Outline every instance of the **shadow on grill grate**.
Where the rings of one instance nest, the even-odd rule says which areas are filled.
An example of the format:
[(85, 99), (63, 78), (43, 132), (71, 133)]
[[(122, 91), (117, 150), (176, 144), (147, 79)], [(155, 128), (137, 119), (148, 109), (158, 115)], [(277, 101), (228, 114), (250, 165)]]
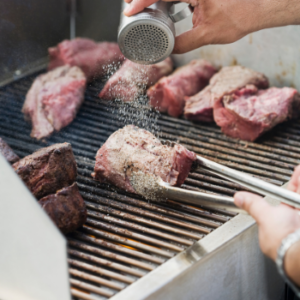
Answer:
[[(111, 133), (124, 126), (112, 109), (118, 104), (104, 102), (97, 97), (98, 90), (94, 85), (88, 88), (83, 106), (72, 124), (50, 138), (45, 142), (33, 140), (30, 136), (31, 126), (25, 122), (21, 110), (26, 93), (35, 77), (31, 76), (14, 83), (0, 90), (0, 134), (20, 157), (30, 154), (37, 149), (54, 143), (71, 142), (78, 166), (78, 174), (77, 182), (88, 209), (88, 219), (83, 228), (68, 236), (70, 277), (72, 295), (78, 299), (106, 299), (112, 296), (189, 246), (226, 222), (235, 215), (221, 211), (210, 211), (204, 208), (185, 205), (169, 200), (163, 203), (150, 203), (135, 195), (131, 195), (113, 187), (97, 183), (91, 177), (96, 152)], [(289, 180), (294, 168), (300, 161), (300, 122), (281, 124), (257, 143), (252, 143), (234, 140), (223, 135), (215, 125), (196, 125), (188, 121), (161, 115), (156, 122), (160, 128), (162, 139), (176, 141), (199, 154), (227, 166), (250, 173), (279, 186)], [(227, 195), (232, 195), (241, 187), (202, 170), (197, 170), (189, 175), (182, 188)], [(135, 115), (134, 110), (128, 109), (128, 120)]]

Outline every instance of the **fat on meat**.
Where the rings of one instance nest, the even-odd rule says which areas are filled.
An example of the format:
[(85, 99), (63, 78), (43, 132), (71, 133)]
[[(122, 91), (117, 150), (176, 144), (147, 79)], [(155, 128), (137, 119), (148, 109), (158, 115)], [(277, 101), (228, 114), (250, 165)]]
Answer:
[(146, 174), (155, 175), (159, 177), (164, 181), (174, 186), (180, 186), (186, 179), (193, 163), (196, 159), (196, 154), (188, 150), (179, 144), (175, 144), (173, 147), (162, 144), (154, 135), (147, 131), (132, 125), (128, 125), (112, 134), (101, 148), (97, 151), (95, 167), (92, 176), (97, 180), (104, 183), (110, 183), (129, 192), (138, 193), (131, 184), (131, 180), (134, 173), (140, 171)]
[(85, 222), (87, 217), (87, 212), (85, 203), (80, 194), (76, 183), (73, 183), (71, 186), (65, 187), (53, 194), (44, 197), (38, 201), (41, 206), (49, 216), (62, 233), (66, 234), (71, 232), (82, 226)]
[(171, 73), (173, 69), (173, 64), (172, 59), (168, 58), (163, 61), (156, 64), (150, 65), (143, 65), (135, 63), (129, 60), (125, 60), (125, 61), (119, 70), (111, 76), (100, 93), (99, 97), (106, 100), (110, 100), (119, 99), (125, 102), (131, 102), (136, 98), (140, 96), (145, 94), (147, 88), (155, 83), (162, 77)]
[(194, 95), (204, 88), (208, 83), (210, 79), (217, 71), (209, 62), (202, 59), (191, 61), (189, 64), (177, 69), (174, 73), (167, 77), (161, 79), (153, 86), (148, 90), (147, 94), (150, 100), (150, 104), (155, 108), (161, 112), (165, 112), (174, 117), (178, 117), (182, 115), (185, 104), (184, 97)]
[(289, 119), (294, 118), (299, 116), (300, 108), (300, 94), (293, 88), (283, 87), (285, 88), (279, 88), (273, 87), (266, 90), (259, 90), (253, 85), (249, 85), (244, 88), (235, 92), (234, 94), (224, 96), (221, 101), (216, 101), (214, 108), (214, 117), (217, 124), (225, 134), (231, 137), (249, 141), (253, 141), (267, 131), (271, 129), (278, 124)]
[(86, 77), (79, 67), (65, 66), (59, 67), (45, 74), (40, 75), (36, 78), (27, 94), (22, 110), (26, 119), (32, 123), (32, 128), (31, 137), (38, 139), (46, 138), (51, 135), (54, 131), (58, 131), (69, 124), (73, 121), (84, 99), (84, 93), (86, 85)]
[(72, 40), (65, 40), (54, 47), (49, 48), (48, 51), (50, 59), (48, 70), (52, 70), (60, 66), (67, 65), (80, 67), (85, 74), (88, 80), (91, 80), (100, 76), (107, 75), (108, 67), (112, 63), (116, 68), (120, 62), (124, 60), (124, 58), (117, 43), (111, 42), (101, 42), (97, 43), (91, 39), (83, 38), (76, 38)]
[(56, 191), (62, 188), (73, 184), (77, 176), (77, 166), (72, 149), (71, 144), (67, 143), (62, 143), (60, 144), (56, 144), (38, 150), (32, 154), (25, 157), (12, 165), (13, 168), (34, 196), (39, 199), (47, 195), (56, 193)]
[(0, 139), (0, 152), (5, 158), (8, 162), (12, 164), (18, 161), (19, 159), (19, 158), (13, 151), (7, 143), (1, 138)]
[(184, 116), (190, 120), (206, 122), (214, 122), (213, 113), (213, 107), (215, 102), (221, 100), (223, 96), (232, 94), (246, 86), (251, 84), (261, 89), (267, 88), (269, 85), (268, 79), (263, 74), (241, 66), (232, 66), (228, 67), (224, 67), (211, 78), (208, 86), (197, 94), (190, 97), (185, 97), (185, 101)]

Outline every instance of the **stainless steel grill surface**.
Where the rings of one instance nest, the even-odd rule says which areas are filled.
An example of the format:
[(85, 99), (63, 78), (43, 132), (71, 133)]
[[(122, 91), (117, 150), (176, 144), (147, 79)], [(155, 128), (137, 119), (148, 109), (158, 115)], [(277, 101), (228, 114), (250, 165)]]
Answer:
[[(112, 111), (113, 104), (102, 101), (97, 96), (100, 89), (92, 85), (87, 90), (84, 103), (73, 123), (43, 143), (30, 138), (31, 125), (24, 121), (21, 109), (26, 94), (35, 76), (31, 76), (0, 89), (0, 134), (20, 157), (30, 154), (36, 149), (55, 143), (67, 141), (71, 142), (78, 166), (78, 174), (77, 182), (88, 209), (88, 219), (83, 228), (68, 236), (69, 252), (70, 280), (74, 299), (96, 299), (94, 295), (101, 299), (109, 298), (163, 263), (230, 219), (235, 215), (221, 211), (210, 211), (204, 208), (185, 205), (169, 200), (163, 203), (150, 203), (135, 195), (128, 194), (113, 187), (97, 183), (91, 177), (96, 152), (111, 134), (124, 125)], [(176, 141), (198, 154), (225, 165), (257, 176), (279, 186), (289, 180), (295, 166), (300, 163), (300, 121), (284, 123), (265, 136), (257, 143), (242, 142), (225, 137), (215, 125), (197, 125), (185, 120), (162, 115), (158, 120), (162, 139)], [(236, 184), (221, 179), (202, 170), (198, 170), (191, 173), (182, 188), (227, 195), (232, 195), (241, 188)], [(128, 115), (135, 113), (128, 108)]]

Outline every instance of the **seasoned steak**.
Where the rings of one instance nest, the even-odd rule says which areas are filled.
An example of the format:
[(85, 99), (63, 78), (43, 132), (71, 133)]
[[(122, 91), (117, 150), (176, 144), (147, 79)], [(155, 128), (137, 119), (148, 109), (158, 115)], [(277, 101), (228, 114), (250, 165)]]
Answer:
[(80, 194), (76, 183), (71, 184), (73, 185), (63, 188), (55, 193), (42, 198), (38, 201), (42, 207), (46, 212), (59, 229), (65, 234), (73, 231), (80, 227), (85, 223), (87, 216), (87, 212), (86, 208), (85, 203)]
[(150, 100), (151, 105), (162, 112), (166, 112), (170, 115), (176, 117), (180, 116), (183, 112), (183, 109), (185, 104), (184, 97), (194, 95), (204, 88), (208, 83), (211, 77), (216, 73), (216, 69), (207, 61), (201, 59), (191, 61), (190, 63), (178, 69), (171, 75), (163, 78), (148, 90), (147, 94)]
[(214, 108), (214, 115), (217, 125), (221, 127), (222, 131), (229, 136), (249, 141), (253, 141), (259, 137), (260, 135), (274, 127), (276, 125), (291, 118), (299, 116), (300, 110), (300, 95), (294, 88), (270, 88), (266, 90), (258, 90), (254, 85), (250, 85), (242, 89), (237, 91), (233, 94), (229, 95), (223, 97), (222, 101), (217, 101)]
[(128, 102), (133, 101), (137, 97), (145, 94), (147, 88), (155, 83), (162, 77), (172, 72), (173, 68), (172, 59), (168, 58), (163, 61), (156, 64), (150, 65), (143, 65), (132, 62), (130, 60), (126, 60), (119, 70), (108, 80), (103, 89), (99, 95), (99, 97), (103, 99), (110, 100), (119, 99)]
[(27, 94), (25, 102), (22, 111), (25, 115), (25, 118), (32, 122), (32, 129), (31, 136), (37, 139), (41, 139), (50, 136), (54, 131), (58, 131), (69, 124), (73, 121), (84, 99), (84, 94), (86, 83), (86, 79), (84, 73), (77, 67), (64, 66), (56, 69), (45, 74), (38, 76), (35, 80)]
[(19, 160), (19, 158), (13, 151), (5, 141), (1, 138), (0, 139), (0, 153), (5, 157), (7, 161), (11, 163), (11, 164), (14, 163)]
[(196, 159), (195, 153), (189, 151), (182, 146), (177, 144), (173, 147), (163, 145), (154, 135), (147, 131), (132, 125), (128, 125), (112, 134), (105, 143), (98, 151), (96, 157), (96, 162), (94, 172), (92, 175), (97, 181), (111, 183), (125, 190), (133, 193), (137, 193), (131, 183), (132, 177), (134, 173), (140, 171), (144, 173), (153, 174), (160, 177), (164, 181), (174, 186), (180, 186), (185, 180), (190, 170), (193, 163)]
[(63, 143), (61, 144), (57, 144), (44, 148), (40, 149), (32, 154), (27, 156), (13, 164), (13, 168), (29, 189), (36, 198), (39, 199), (47, 195), (56, 193), (57, 190), (70, 185), (75, 181), (77, 174), (77, 166), (70, 143)]
[(204, 90), (193, 96), (184, 98), (186, 102), (184, 110), (184, 114), (187, 119), (206, 122), (213, 122), (213, 107), (215, 102), (221, 100), (223, 96), (232, 94), (250, 84), (262, 89), (267, 88), (269, 85), (268, 79), (263, 74), (241, 66), (232, 66), (230, 67), (223, 67), (220, 72), (214, 75), (211, 79), (208, 85)]
[(124, 60), (124, 58), (117, 43), (105, 42), (96, 43), (92, 40), (85, 38), (78, 38), (71, 40), (66, 40), (60, 43), (56, 46), (48, 49), (50, 60), (48, 70), (52, 70), (57, 67), (65, 65), (75, 66), (80, 67), (85, 74), (88, 80), (104, 75), (107, 71), (107, 66), (110, 64), (116, 64)]

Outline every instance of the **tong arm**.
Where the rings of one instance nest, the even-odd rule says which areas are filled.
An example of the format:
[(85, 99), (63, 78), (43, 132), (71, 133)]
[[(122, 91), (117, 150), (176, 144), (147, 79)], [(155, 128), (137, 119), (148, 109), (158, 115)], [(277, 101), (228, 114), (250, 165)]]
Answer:
[(300, 195), (291, 191), (287, 190), (264, 181), (247, 174), (232, 169), (214, 162), (202, 157), (197, 156), (198, 164), (203, 168), (211, 173), (239, 184), (253, 191), (265, 196), (269, 196), (273, 198), (296, 208), (300, 208)]
[(221, 209), (227, 210), (236, 213), (242, 213), (246, 214), (246, 212), (235, 205), (232, 197), (228, 197), (199, 192), (187, 190), (180, 188), (172, 186), (164, 181), (160, 180), (159, 183), (160, 188), (159, 191), (160, 196), (163, 197), (168, 198), (189, 204), (201, 205), (212, 208)]

